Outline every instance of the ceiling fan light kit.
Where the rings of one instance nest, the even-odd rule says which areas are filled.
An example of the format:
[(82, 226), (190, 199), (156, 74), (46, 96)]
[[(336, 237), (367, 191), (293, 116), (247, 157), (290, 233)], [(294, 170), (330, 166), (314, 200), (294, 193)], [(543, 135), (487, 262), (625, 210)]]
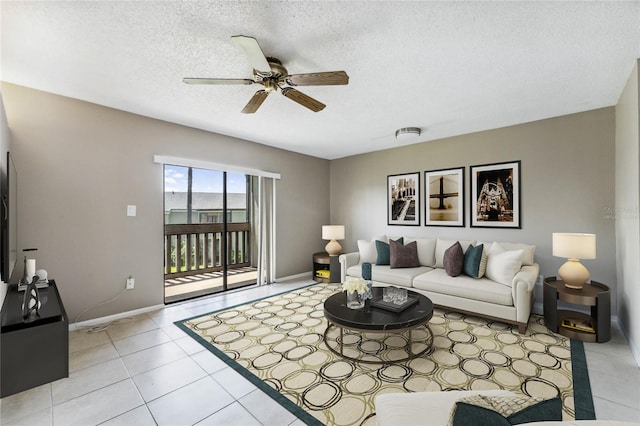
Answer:
[(345, 71), (335, 71), (289, 75), (287, 70), (277, 58), (265, 56), (255, 38), (240, 35), (231, 37), (236, 44), (244, 50), (253, 68), (253, 79), (205, 78), (184, 78), (183, 82), (187, 84), (232, 85), (240, 85), (261, 84), (265, 89), (258, 90), (243, 109), (242, 113), (248, 114), (255, 113), (270, 93), (280, 90), (284, 96), (314, 112), (318, 112), (325, 108), (324, 104), (290, 86), (348, 85), (349, 78)]
[(396, 130), (395, 135), (396, 139), (400, 142), (409, 142), (417, 140), (421, 133), (421, 129), (416, 127), (407, 127)]

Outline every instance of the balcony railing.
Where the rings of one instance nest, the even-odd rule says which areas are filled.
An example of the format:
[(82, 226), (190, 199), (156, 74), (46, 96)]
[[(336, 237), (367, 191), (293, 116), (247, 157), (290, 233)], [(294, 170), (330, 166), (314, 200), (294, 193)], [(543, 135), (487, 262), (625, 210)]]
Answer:
[(251, 225), (247, 223), (227, 223), (227, 250), (223, 253), (222, 246), (223, 224), (219, 223), (200, 223), (198, 224), (181, 224), (165, 225), (165, 260), (164, 271), (165, 279), (181, 277), (202, 273), (223, 271), (223, 260), (226, 256), (228, 269), (251, 266), (250, 252), (250, 237)]

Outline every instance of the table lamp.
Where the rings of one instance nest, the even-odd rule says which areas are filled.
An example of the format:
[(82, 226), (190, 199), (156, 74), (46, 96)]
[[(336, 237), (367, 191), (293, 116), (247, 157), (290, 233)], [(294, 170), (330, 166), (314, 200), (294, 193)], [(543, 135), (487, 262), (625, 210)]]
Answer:
[(339, 255), (342, 248), (340, 244), (335, 240), (341, 240), (345, 238), (345, 227), (342, 225), (323, 225), (322, 228), (322, 239), (327, 240), (331, 240), (325, 247), (326, 252), (331, 256), (335, 256)]
[(566, 288), (577, 289), (582, 289), (583, 285), (589, 280), (590, 274), (586, 267), (580, 261), (580, 259), (596, 259), (596, 234), (574, 233), (552, 233), (552, 255), (569, 259), (558, 269), (558, 276), (564, 281)]

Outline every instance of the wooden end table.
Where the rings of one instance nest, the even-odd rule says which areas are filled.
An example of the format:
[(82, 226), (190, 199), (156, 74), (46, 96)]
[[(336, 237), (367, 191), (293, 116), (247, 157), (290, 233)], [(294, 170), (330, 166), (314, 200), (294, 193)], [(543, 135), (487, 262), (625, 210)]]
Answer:
[[(544, 320), (548, 329), (561, 335), (586, 342), (601, 343), (609, 341), (611, 337), (611, 315), (610, 292), (609, 287), (601, 283), (592, 280), (590, 284), (585, 284), (582, 289), (575, 289), (567, 288), (563, 282), (555, 277), (544, 278), (544, 309)], [(571, 309), (558, 309), (558, 300), (570, 304), (590, 307), (590, 315)], [(585, 330), (575, 326), (575, 321), (591, 324), (592, 330)]]
[(312, 279), (318, 282), (331, 283), (339, 283), (341, 280), (341, 276), (340, 265), (338, 256), (331, 256), (325, 252), (313, 253), (313, 270)]

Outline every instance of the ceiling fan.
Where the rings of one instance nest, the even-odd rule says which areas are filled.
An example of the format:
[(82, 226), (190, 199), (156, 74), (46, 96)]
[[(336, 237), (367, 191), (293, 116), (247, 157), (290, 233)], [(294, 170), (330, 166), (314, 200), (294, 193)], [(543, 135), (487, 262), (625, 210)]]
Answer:
[(265, 89), (258, 90), (243, 109), (242, 113), (250, 114), (255, 113), (270, 93), (275, 92), (279, 89), (284, 96), (313, 111), (318, 112), (325, 108), (325, 104), (289, 86), (341, 85), (347, 85), (349, 78), (345, 71), (335, 71), (289, 75), (287, 70), (277, 58), (265, 57), (256, 39), (252, 37), (239, 35), (231, 37), (234, 42), (244, 50), (253, 68), (253, 79), (207, 78), (183, 78), (183, 82), (189, 84), (232, 85), (242, 85), (261, 84)]

